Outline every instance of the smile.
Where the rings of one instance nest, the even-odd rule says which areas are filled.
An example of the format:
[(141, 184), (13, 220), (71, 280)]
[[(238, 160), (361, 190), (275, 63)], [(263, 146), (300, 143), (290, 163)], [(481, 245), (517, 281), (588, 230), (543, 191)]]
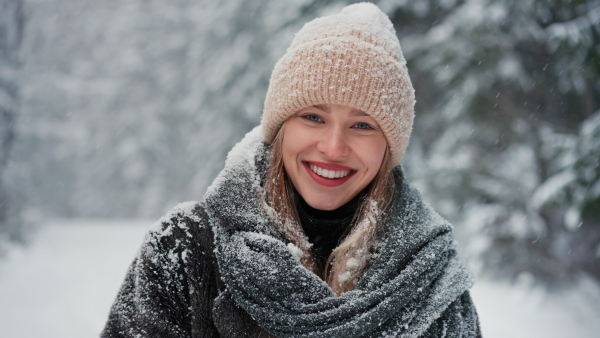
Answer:
[(331, 170), (324, 169), (313, 164), (308, 164), (311, 171), (312, 171), (316, 174), (324, 178), (330, 179), (341, 178), (348, 176), (350, 174), (351, 170), (343, 170), (339, 171)]
[(335, 164), (320, 162), (303, 162), (309, 176), (318, 184), (328, 187), (334, 187), (342, 185), (350, 179), (357, 171), (352, 168)]

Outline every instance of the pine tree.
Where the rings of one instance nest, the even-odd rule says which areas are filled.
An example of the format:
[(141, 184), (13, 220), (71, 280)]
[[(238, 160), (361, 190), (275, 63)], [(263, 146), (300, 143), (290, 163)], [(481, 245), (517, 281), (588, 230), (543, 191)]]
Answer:
[[(599, 37), (600, 1), (513, 1), (466, 0), (462, 1), (429, 1), (408, 3), (395, 9), (395, 20), (417, 88), (418, 106), (418, 143), (424, 153), (423, 170), (415, 170), (428, 194), (442, 212), (455, 222), (470, 255), (479, 257), (494, 271), (513, 276), (526, 272), (548, 283), (569, 281), (583, 271), (599, 279), (600, 221), (591, 213), (598, 177), (589, 174), (597, 163), (597, 155), (583, 150), (591, 139), (582, 140), (585, 121), (600, 108)], [(569, 169), (574, 179), (569, 185), (571, 199), (563, 199), (551, 207), (539, 202), (540, 196), (556, 175)], [(572, 135), (569, 152), (579, 154), (569, 167), (562, 164), (557, 151), (553, 151), (564, 135)], [(581, 225), (574, 230), (572, 219), (581, 220)], [(577, 169), (584, 162), (587, 171)]]
[(5, 171), (9, 164), (11, 149), (15, 139), (15, 125), (18, 109), (18, 93), (17, 70), (19, 66), (18, 48), (22, 38), (24, 21), (22, 10), (22, 0), (1, 0), (0, 5), (0, 254), (3, 240), (13, 240), (21, 238), (21, 230), (19, 226), (19, 210), (14, 198), (9, 192)]

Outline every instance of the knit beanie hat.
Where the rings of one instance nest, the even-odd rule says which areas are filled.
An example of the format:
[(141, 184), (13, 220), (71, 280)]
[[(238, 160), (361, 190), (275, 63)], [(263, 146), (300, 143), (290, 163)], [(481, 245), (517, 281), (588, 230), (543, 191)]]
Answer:
[(301, 109), (320, 104), (337, 104), (349, 106), (363, 111), (375, 119), (381, 127), (390, 148), (392, 167), (398, 164), (406, 151), (413, 124), (415, 99), (414, 92), (403, 55), (391, 21), (378, 7), (370, 3), (358, 3), (346, 7), (338, 14), (318, 18), (305, 24), (296, 35), (286, 53), (276, 64), (271, 77), (261, 123), (265, 142), (271, 143), (282, 125), (287, 119)]

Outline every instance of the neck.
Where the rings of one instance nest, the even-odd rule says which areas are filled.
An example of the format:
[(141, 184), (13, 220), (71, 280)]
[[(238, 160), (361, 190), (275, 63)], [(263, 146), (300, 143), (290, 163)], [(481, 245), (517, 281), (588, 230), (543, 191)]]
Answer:
[(357, 209), (366, 193), (362, 192), (356, 196), (345, 204), (333, 210), (323, 210), (311, 207), (299, 194), (297, 197), (297, 206), (303, 210), (306, 213), (313, 218), (326, 221), (331, 220), (335, 221), (344, 218), (349, 217), (353, 217)]
[(300, 221), (309, 241), (312, 245), (312, 251), (319, 264), (323, 266), (329, 256), (340, 243), (350, 230), (352, 226), (352, 222), (361, 202), (367, 194), (363, 191), (356, 196), (349, 202), (332, 211), (328, 211), (316, 209), (308, 205), (302, 197), (298, 195), (296, 204)]

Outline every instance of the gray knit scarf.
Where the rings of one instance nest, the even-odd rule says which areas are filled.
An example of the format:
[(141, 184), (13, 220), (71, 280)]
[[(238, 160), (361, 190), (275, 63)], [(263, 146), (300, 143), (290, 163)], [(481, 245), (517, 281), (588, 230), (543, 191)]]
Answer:
[(256, 127), (228, 155), (225, 167), (205, 194), (205, 201), (215, 235), (215, 250), (220, 272), (226, 288), (237, 305), (246, 311), (263, 329), (278, 337), (474, 337), (480, 336), (477, 315), (467, 292), (473, 282), (471, 274), (456, 254), (452, 237), (452, 227), (421, 200), (419, 193), (405, 183), (400, 169), (396, 168), (398, 194), (387, 218), (386, 231), (379, 255), (358, 283), (356, 289), (337, 297), (325, 282), (302, 266), (278, 232), (262, 206), (263, 186), (267, 170), (269, 149), (262, 141), (260, 127)]

